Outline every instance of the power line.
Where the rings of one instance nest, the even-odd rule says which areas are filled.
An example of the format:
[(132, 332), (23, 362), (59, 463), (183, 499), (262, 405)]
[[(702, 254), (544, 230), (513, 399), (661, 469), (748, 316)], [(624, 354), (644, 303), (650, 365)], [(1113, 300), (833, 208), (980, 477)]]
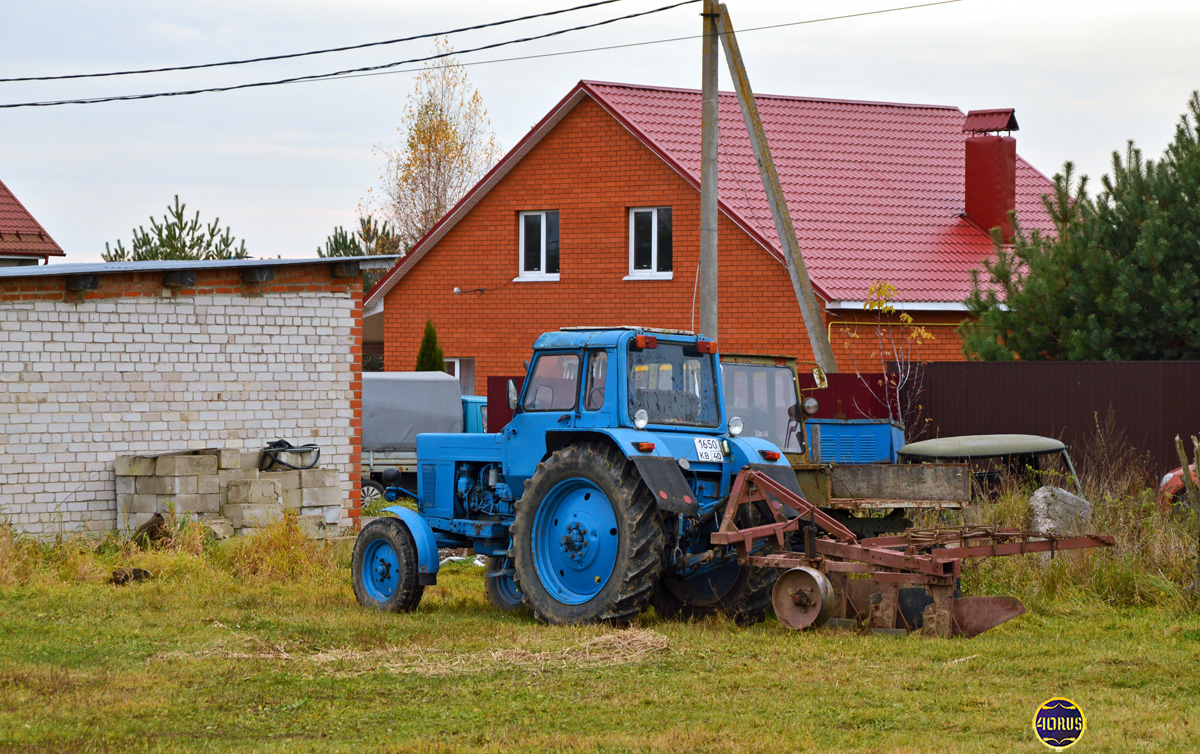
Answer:
[(133, 70), (47, 76), (0, 78), (0, 83), (69, 80), (194, 70), (289, 59), (384, 46), (506, 25), (533, 19), (548, 17), (615, 3), (622, 0), (597, 0), (586, 4), (498, 21), (457, 28), (445, 31), (427, 33), (394, 39), (317, 50), (211, 63)]
[[(704, 34), (697, 34), (669, 38), (554, 52), (457, 63), (452, 66), (429, 66), (430, 69), (461, 66), (465, 67), (498, 63), (513, 62), (638, 47), (702, 39)], [(855, 18), (957, 3), (964, 0), (937, 0), (932, 2), (822, 18), (745, 28), (729, 32), (745, 33)], [(363, 73), (358, 73), (332, 77), (323, 80), (336, 80), (385, 75), (416, 72), (423, 69), (401, 69)]]
[[(69, 100), (0, 104), (0, 109), (28, 107), (46, 107), (73, 104), (96, 104), (105, 102), (135, 100), (237, 90), (241, 89), (318, 81), (328, 81), (359, 77), (418, 72), (422, 68), (390, 70), (402, 65), (433, 60), (456, 54), (465, 54), (555, 36), (574, 31), (605, 25), (630, 18), (658, 13), (695, 2), (700, 0), (685, 0), (672, 5), (591, 24), (552, 32), (546, 34), (458, 51), (363, 68), (263, 82), (180, 91)], [(703, 38), (704, 34), (698, 34), (638, 42), (487, 60), (456, 63), (452, 66), (431, 66), (427, 68), (463, 67), (496, 63), (521, 61), (678, 42)], [(745, 28), (737, 31), (743, 33), (775, 29), (891, 13), (957, 3), (964, 0), (935, 0), (937, 1), (857, 13)]]
[(682, 0), (673, 4), (596, 22), (528, 37), (485, 45), (456, 52), (453, 51), (379, 65), (350, 69), (328, 73), (293, 77), (277, 80), (225, 86), (132, 95), (123, 95), (66, 100), (0, 104), (0, 110), (25, 107), (44, 107), (74, 104), (94, 104), (106, 102), (150, 99), (164, 97), (185, 96), (205, 93), (222, 92), (344, 77), (351, 74), (383, 70), (403, 65), (439, 59), (458, 54), (465, 54), (562, 35), (571, 32), (594, 28), (633, 18), (655, 14), (700, 1), (696, 0)]

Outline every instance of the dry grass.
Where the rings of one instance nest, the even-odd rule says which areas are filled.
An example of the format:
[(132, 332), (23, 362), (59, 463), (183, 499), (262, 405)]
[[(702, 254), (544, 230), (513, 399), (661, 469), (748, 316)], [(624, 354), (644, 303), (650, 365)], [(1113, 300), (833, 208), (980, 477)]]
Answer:
[(234, 540), (219, 551), (217, 561), (234, 576), (240, 579), (264, 582), (293, 581), (301, 579), (326, 577), (334, 571), (332, 550), (327, 542), (310, 539), (299, 524), (297, 511), (289, 508), (281, 520), (248, 536)]

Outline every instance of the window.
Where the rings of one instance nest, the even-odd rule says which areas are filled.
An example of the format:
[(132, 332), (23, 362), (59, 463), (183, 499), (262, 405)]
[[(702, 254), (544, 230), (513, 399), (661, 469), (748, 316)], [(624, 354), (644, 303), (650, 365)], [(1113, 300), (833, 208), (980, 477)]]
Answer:
[(447, 358), (444, 362), (445, 373), (458, 378), (460, 383), (460, 394), (465, 395), (473, 395), (475, 390), (474, 358)]
[(670, 207), (636, 208), (630, 210), (629, 230), (630, 248), (629, 276), (625, 279), (671, 279), (673, 270), (672, 211)]
[(559, 212), (554, 210), (547, 211), (521, 212), (519, 216), (520, 271), (517, 280), (550, 280), (555, 281), (559, 279)]
[(643, 409), (647, 412), (650, 424), (665, 424), (716, 427), (720, 424), (721, 418), (716, 397), (713, 356), (696, 354), (694, 345), (667, 343), (660, 341), (654, 349), (637, 349), (631, 345), (628, 355), (629, 368), (628, 381), (628, 412), (630, 419), (635, 418), (636, 410)]
[(604, 350), (591, 353), (589, 364), (585, 396), (585, 409), (591, 411), (600, 410), (604, 404), (607, 373), (607, 354)]
[(526, 387), (523, 408), (527, 411), (567, 411), (575, 408), (579, 387), (579, 355), (571, 353), (566, 354), (547, 354), (539, 357), (532, 371)]

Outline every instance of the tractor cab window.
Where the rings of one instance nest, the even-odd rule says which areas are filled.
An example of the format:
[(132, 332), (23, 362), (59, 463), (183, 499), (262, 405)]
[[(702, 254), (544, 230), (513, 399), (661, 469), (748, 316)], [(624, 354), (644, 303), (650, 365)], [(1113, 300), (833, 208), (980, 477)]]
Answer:
[(566, 411), (575, 409), (579, 386), (579, 355), (572, 353), (546, 354), (539, 356), (528, 381), (522, 406), (525, 411)]
[(629, 352), (628, 395), (628, 412), (631, 419), (639, 408), (647, 412), (650, 424), (663, 424), (714, 427), (721, 423), (716, 394), (712, 355), (699, 355), (693, 345), (666, 343), (660, 341), (655, 348), (638, 349), (631, 344)]
[(601, 409), (604, 404), (607, 373), (607, 351), (595, 351), (590, 354), (587, 381), (585, 391), (585, 410), (594, 411)]
[(727, 415), (740, 417), (744, 423), (744, 436), (767, 439), (783, 450), (799, 450), (799, 441), (795, 433), (801, 428), (795, 414), (798, 397), (794, 374), (787, 366), (726, 362), (722, 366), (726, 411)]

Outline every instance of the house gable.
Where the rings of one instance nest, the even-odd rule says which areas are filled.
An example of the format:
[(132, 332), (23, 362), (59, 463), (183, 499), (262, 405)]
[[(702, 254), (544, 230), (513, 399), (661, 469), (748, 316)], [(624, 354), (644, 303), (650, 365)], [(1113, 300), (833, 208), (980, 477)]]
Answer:
[[(473, 358), (477, 375), (518, 373), (537, 334), (566, 325), (605, 325), (633, 323), (692, 330), (695, 274), (699, 256), (699, 198), (698, 189), (590, 97), (583, 97), (449, 227), (426, 253), (406, 261), (392, 289), (377, 294), (384, 302), (385, 362), (389, 370), (411, 369), (426, 317), (434, 321), (447, 358)], [(728, 344), (793, 352), (795, 332), (804, 332), (784, 265), (726, 215), (720, 216), (722, 312), (729, 325), (716, 335)], [(629, 209), (637, 207), (671, 207), (673, 211), (673, 272), (670, 280), (629, 280)], [(519, 281), (518, 213), (535, 210), (558, 210), (560, 233), (560, 276), (557, 282)], [(776, 339), (744, 336), (743, 319), (764, 315), (777, 319), (786, 335)]]
[(21, 259), (39, 259), (44, 262), (51, 256), (64, 256), (64, 252), (59, 246), (2, 181), (0, 181), (0, 264), (4, 264), (6, 260)]

